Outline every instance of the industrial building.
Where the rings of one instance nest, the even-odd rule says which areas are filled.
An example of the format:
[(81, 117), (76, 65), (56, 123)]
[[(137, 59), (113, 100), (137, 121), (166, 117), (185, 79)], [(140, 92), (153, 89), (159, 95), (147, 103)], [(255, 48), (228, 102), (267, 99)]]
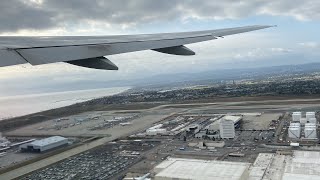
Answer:
[(220, 121), (220, 137), (224, 139), (225, 138), (234, 138), (235, 136), (235, 130), (234, 121), (230, 119), (228, 119), (222, 118)]
[(309, 179), (312, 180), (316, 180), (320, 179), (320, 173), (319, 169), (320, 165), (320, 152), (308, 151), (294, 151), (293, 155), (287, 158), (286, 157), (286, 162), (283, 175), (281, 180), (305, 180)]
[[(253, 164), (252, 165), (249, 170), (249, 180), (259, 180), (268, 179), (273, 180), (278, 179), (275, 177), (281, 177), (281, 168), (275, 167), (271, 167), (274, 165), (272, 162), (275, 157), (275, 154), (271, 153), (260, 153)], [(272, 173), (268, 173), (268, 168), (271, 172), (272, 170)], [(279, 165), (280, 167), (283, 165), (281, 164), (276, 164)]]
[(223, 119), (228, 120), (232, 120), (234, 124), (235, 129), (236, 128), (240, 126), (240, 121), (242, 120), (242, 116), (235, 116), (227, 115), (223, 117)]
[(306, 112), (306, 120), (309, 122), (311, 118), (315, 118), (315, 112)]
[(51, 150), (68, 144), (68, 139), (60, 136), (55, 136), (51, 137), (39, 140), (35, 140), (35, 141), (20, 145), (19, 147), (20, 151), (25, 152), (43, 152)]
[(292, 121), (295, 122), (300, 122), (301, 118), (301, 112), (293, 112), (292, 115)]
[(219, 180), (225, 180), (229, 179), (233, 180), (237, 179), (256, 180), (266, 179), (279, 180), (316, 180), (320, 179), (320, 173), (319, 169), (320, 165), (320, 152), (316, 151), (290, 151), (290, 153), (286, 155), (279, 153), (260, 153), (253, 164), (249, 163), (222, 161), (215, 161), (192, 159), (170, 158), (161, 163), (154, 168), (155, 180), (191, 180), (195, 179), (200, 180), (212, 179)]
[(308, 139), (316, 139), (317, 137), (317, 129), (316, 124), (312, 123), (306, 123), (305, 126), (304, 130), (305, 138)]
[(301, 127), (300, 123), (296, 123), (296, 122), (294, 123), (290, 123), (290, 127), (289, 125), (288, 132), (289, 138), (298, 139), (300, 138)]
[(306, 112), (306, 117), (304, 117), (306, 118), (302, 117), (302, 113), (300, 112), (293, 112), (292, 115), (292, 121), (295, 122), (300, 122), (300, 124), (304, 124), (310, 122), (314, 122), (315, 114), (315, 112)]
[(317, 119), (315, 118), (309, 118), (308, 123), (312, 123), (317, 124)]
[(302, 125), (307, 123), (307, 119), (305, 118), (300, 118), (300, 124), (302, 124)]
[(152, 136), (157, 135), (163, 135), (167, 134), (167, 130), (163, 128), (158, 128), (160, 129), (150, 129), (146, 130), (146, 135)]
[(234, 138), (235, 136), (235, 128), (239, 127), (242, 119), (242, 116), (235, 116), (227, 115), (222, 118), (218, 120), (219, 119), (214, 119), (212, 120), (213, 122), (205, 126), (201, 126), (204, 130), (208, 132), (208, 134), (204, 133), (204, 131), (199, 131), (197, 135), (196, 133), (196, 138), (201, 138), (205, 136), (209, 137), (210, 135), (211, 139), (213, 137), (217, 138), (219, 136), (218, 135), (222, 138)]
[(301, 135), (301, 130), (303, 131), (304, 135), (304, 137), (302, 136), (303, 139), (313, 139), (313, 140), (317, 139), (317, 120), (315, 116), (315, 112), (306, 112), (306, 116), (305, 118), (301, 117), (301, 112), (295, 112), (293, 113), (292, 114), (292, 121), (288, 129), (288, 137), (294, 139), (300, 139)]
[(191, 159), (171, 158), (164, 161), (154, 168), (154, 172), (158, 174), (155, 175), (155, 180), (173, 180), (171, 179), (180, 180), (213, 180), (211, 179), (220, 180), (247, 180), (249, 176), (248, 170), (251, 163), (232, 162), (220, 161), (214, 161)]
[(161, 128), (163, 127), (163, 124), (160, 124), (156, 125), (147, 129), (146, 131), (146, 135), (152, 136), (157, 135), (162, 135), (167, 134), (167, 130), (165, 128)]

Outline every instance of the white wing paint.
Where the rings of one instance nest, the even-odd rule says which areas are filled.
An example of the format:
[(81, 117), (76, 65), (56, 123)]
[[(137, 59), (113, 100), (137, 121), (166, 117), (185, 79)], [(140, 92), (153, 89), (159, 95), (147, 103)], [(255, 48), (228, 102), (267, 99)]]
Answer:
[(257, 26), (249, 26), (233, 28), (191, 32), (154, 34), (136, 35), (108, 36), (62, 36), (40, 37), (6, 37), (4, 36), (0, 37), (0, 67), (28, 63), (32, 65), (36, 65), (60, 62), (65, 62), (79, 66), (98, 69), (115, 70), (119, 68), (109, 60), (103, 57), (105, 56), (130, 52), (146, 50), (154, 50), (163, 53), (178, 55), (194, 55), (195, 53), (183, 45), (216, 39), (224, 36), (252, 31), (272, 27), (272, 26)]

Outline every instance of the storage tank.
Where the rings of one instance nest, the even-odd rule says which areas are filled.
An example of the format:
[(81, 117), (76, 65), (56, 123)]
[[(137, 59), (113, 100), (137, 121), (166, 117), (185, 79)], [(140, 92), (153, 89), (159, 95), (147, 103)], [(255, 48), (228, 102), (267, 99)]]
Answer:
[(295, 122), (300, 122), (301, 116), (301, 112), (293, 112), (292, 115), (292, 121)]

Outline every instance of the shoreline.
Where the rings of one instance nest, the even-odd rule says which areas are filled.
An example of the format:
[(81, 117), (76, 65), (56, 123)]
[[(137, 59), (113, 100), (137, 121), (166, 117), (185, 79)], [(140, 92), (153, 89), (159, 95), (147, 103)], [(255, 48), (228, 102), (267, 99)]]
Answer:
[(120, 94), (128, 92), (133, 87), (114, 87), (110, 88), (103, 88), (91, 89), (72, 91), (66, 91), (49, 93), (33, 94), (0, 97), (0, 122), (4, 120), (9, 119), (20, 117), (54, 109), (61, 108), (92, 100)]

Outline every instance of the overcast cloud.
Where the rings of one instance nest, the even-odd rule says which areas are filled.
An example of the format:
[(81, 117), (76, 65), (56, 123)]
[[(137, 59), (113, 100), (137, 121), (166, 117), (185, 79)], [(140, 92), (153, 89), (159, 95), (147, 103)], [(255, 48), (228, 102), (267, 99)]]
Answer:
[(237, 19), (252, 16), (262, 15), (279, 16), (288, 16), (301, 21), (320, 20), (320, 1), (316, 0), (283, 0), (279, 1), (261, 0), (236, 1), (232, 0), (138, 0), (2, 0), (0, 8), (0, 33), (13, 33), (18, 31), (31, 30), (56, 30), (60, 33), (66, 33), (72, 29), (76, 29), (80, 32), (85, 31), (93, 32), (98, 30), (94, 28), (103, 28), (108, 29), (113, 32), (117, 28), (121, 30), (148, 23), (172, 21), (175, 20), (180, 21), (184, 21), (192, 19), (210, 19), (214, 20)]

